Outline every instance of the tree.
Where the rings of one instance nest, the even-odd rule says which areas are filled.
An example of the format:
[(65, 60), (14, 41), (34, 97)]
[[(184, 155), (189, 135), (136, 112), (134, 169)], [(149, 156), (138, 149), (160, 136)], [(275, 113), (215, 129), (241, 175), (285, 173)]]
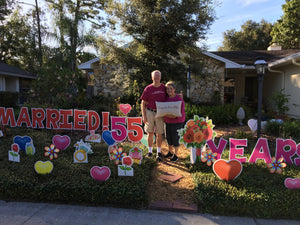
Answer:
[(283, 4), (282, 7), (284, 14), (275, 24), (272, 30), (271, 34), (273, 38), (273, 42), (277, 42), (279, 44), (285, 49), (295, 49), (300, 48), (300, 1), (298, 0), (286, 0), (286, 4)]
[(254, 50), (266, 50), (272, 40), (271, 33), (272, 28), (272, 24), (267, 22), (263, 20), (259, 23), (251, 20), (247, 20), (241, 27), (241, 31), (237, 31), (234, 29), (228, 30), (223, 33), (223, 45), (217, 50), (222, 51), (233, 51)]
[[(183, 84), (186, 82), (186, 65), (182, 62), (180, 53), (186, 48), (196, 48), (196, 44), (200, 39), (204, 39), (207, 31), (214, 19), (214, 13), (211, 0), (171, 0), (167, 1), (155, 0), (130, 0), (123, 2), (113, 2), (109, 9), (109, 13), (115, 17), (121, 28), (121, 30), (133, 40), (130, 44), (118, 47), (112, 42), (105, 42), (104, 45), (101, 39), (102, 49), (106, 55), (105, 60), (114, 59), (116, 64), (120, 65), (126, 68), (124, 71), (130, 71), (130, 82), (136, 80), (139, 85), (144, 85), (150, 82), (150, 73), (155, 69), (161, 70), (163, 75), (162, 77), (163, 81), (170, 79), (174, 79)], [(105, 50), (108, 45), (109, 48)]]
[(104, 19), (101, 15), (101, 11), (105, 6), (105, 0), (76, 0), (74, 1), (70, 0), (66, 1), (58, 0), (47, 0), (49, 7), (55, 15), (54, 17), (58, 28), (58, 37), (61, 51), (63, 52), (67, 50), (68, 52), (70, 62), (70, 66), (72, 70), (76, 70), (77, 54), (78, 48), (82, 42), (84, 35), (79, 35), (79, 25), (83, 23), (84, 21), (92, 24), (92, 28), (100, 29), (105, 26)]

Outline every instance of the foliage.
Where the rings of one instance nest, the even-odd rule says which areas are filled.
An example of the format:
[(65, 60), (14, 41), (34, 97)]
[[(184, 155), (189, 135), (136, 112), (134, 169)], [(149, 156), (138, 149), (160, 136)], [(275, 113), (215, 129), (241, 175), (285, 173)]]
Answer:
[(282, 5), (282, 9), (284, 13), (279, 20), (275, 23), (271, 33), (273, 40), (271, 41), (279, 43), (284, 49), (295, 49), (300, 48), (300, 22), (299, 24), (300, 18), (300, 4), (299, 0), (286, 0), (286, 3)]
[[(49, 146), (54, 135), (52, 131), (46, 130), (34, 130), (23, 128), (11, 128), (5, 138), (1, 137), (0, 166), (1, 175), (0, 180), (0, 188), (7, 191), (0, 193), (0, 199), (20, 201), (26, 200), (44, 202), (56, 202), (60, 203), (67, 202), (73, 204), (106, 205), (116, 206), (120, 207), (125, 206), (135, 208), (145, 207), (148, 203), (147, 188), (148, 183), (151, 176), (151, 171), (155, 164), (155, 159), (144, 159), (141, 165), (134, 164), (134, 177), (119, 177), (116, 165), (109, 158), (107, 151), (107, 145), (104, 143), (93, 143), (92, 147), (94, 154), (88, 156), (88, 163), (81, 164), (73, 163), (73, 153), (75, 149), (73, 146), (79, 137), (74, 131), (67, 134), (71, 136), (71, 143), (69, 147), (58, 154), (58, 158), (53, 160), (54, 169), (50, 175), (39, 175), (34, 170), (34, 163), (39, 160), (44, 161), (48, 160), (44, 155), (44, 146)], [(36, 151), (35, 156), (26, 156), (23, 150), (20, 153), (21, 163), (8, 162), (7, 155), (12, 143), (12, 138), (16, 135), (21, 135), (26, 134), (32, 138)], [(106, 182), (96, 182), (90, 175), (90, 170), (94, 165), (103, 166), (108, 166), (111, 171), (111, 176)], [(130, 143), (122, 145), (124, 151), (128, 153), (132, 146)], [(143, 154), (147, 154), (145, 148)]]
[(0, 97), (1, 107), (16, 107), (18, 105), (19, 93), (17, 92), (3, 92), (1, 90), (0, 94)]
[(247, 121), (252, 115), (251, 109), (246, 106), (242, 105), (231, 104), (213, 105), (197, 105), (190, 103), (186, 102), (185, 108), (186, 118), (187, 120), (193, 118), (194, 115), (198, 115), (202, 117), (209, 117), (213, 121), (215, 125), (220, 124), (236, 124), (238, 123), (238, 119), (236, 117), (236, 113), (238, 109), (242, 106), (244, 108), (245, 112), (245, 121)]
[(267, 22), (263, 20), (259, 23), (255, 22), (251, 20), (247, 20), (241, 27), (241, 31), (237, 31), (234, 29), (229, 30), (223, 33), (223, 46), (218, 49), (220, 51), (234, 51), (257, 50), (266, 50), (270, 43), (272, 39), (271, 34), (270, 35), (272, 28), (272, 24)]
[(271, 97), (270, 99), (274, 104), (276, 108), (277, 113), (280, 115), (285, 115), (286, 113), (289, 109), (288, 105), (287, 105), (289, 101), (290, 95), (288, 95), (284, 93), (284, 89), (279, 90), (281, 91), (275, 91)]
[[(42, 104), (48, 103), (50, 105), (58, 105), (64, 108), (72, 106), (72, 102), (76, 104), (80, 103), (80, 96), (85, 93), (83, 91), (86, 83), (84, 78), (80, 71), (72, 71), (68, 68), (58, 66), (54, 64), (50, 64), (49, 66), (44, 65), (41, 69), (37, 80), (33, 81), (32, 87), (29, 92), (28, 101), (37, 103)], [(77, 103), (75, 97), (79, 98)]]
[(70, 69), (75, 70), (77, 61), (77, 51), (85, 45), (88, 44), (92, 44), (93, 42), (94, 33), (90, 30), (87, 35), (80, 35), (80, 25), (84, 21), (91, 23), (93, 29), (99, 29), (105, 26), (104, 19), (102, 16), (101, 12), (105, 6), (105, 1), (93, 0), (70, 1), (52, 0), (47, 0), (48, 5), (51, 12), (53, 13), (54, 17), (53, 17), (58, 29), (56, 36), (59, 41), (60, 48), (61, 52), (68, 51), (68, 56)]
[(176, 0), (166, 1), (139, 1), (132, 1), (118, 2), (116, 1), (108, 8), (110, 15), (114, 16), (119, 23), (122, 30), (131, 38), (132, 42), (123, 46), (119, 47), (114, 43), (114, 40), (108, 40), (100, 39), (101, 48), (106, 58), (105, 60), (111, 61), (126, 68), (125, 71), (129, 71), (129, 73), (123, 73), (122, 76), (129, 76), (131, 81), (137, 80), (138, 84), (144, 87), (152, 81), (150, 75), (153, 70), (158, 69), (162, 71), (162, 83), (171, 80), (177, 80), (183, 85), (187, 82), (183, 75), (187, 72), (184, 64), (181, 60), (180, 52), (187, 48), (196, 48), (196, 42), (203, 38), (214, 19), (214, 13), (211, 0), (204, 0), (180, 1)]
[(267, 122), (265, 130), (266, 133), (276, 137), (287, 138), (291, 138), (291, 137), (295, 140), (300, 140), (300, 120), (288, 120), (283, 122), (279, 122), (276, 120), (271, 120)]

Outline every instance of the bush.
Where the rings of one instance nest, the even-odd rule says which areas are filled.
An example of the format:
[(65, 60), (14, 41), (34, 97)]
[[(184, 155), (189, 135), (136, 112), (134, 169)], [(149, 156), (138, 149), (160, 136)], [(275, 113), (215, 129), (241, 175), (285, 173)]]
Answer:
[[(39, 160), (44, 161), (49, 160), (44, 155), (44, 146), (49, 146), (54, 135), (50, 130), (41, 130), (43, 131), (21, 128), (11, 128), (5, 138), (1, 137), (0, 166), (0, 189), (5, 191), (0, 191), (0, 199), (5, 200), (49, 202), (69, 203), (98, 205), (127, 206), (138, 208), (147, 206), (148, 202), (147, 189), (148, 183), (151, 177), (151, 172), (156, 163), (154, 159), (144, 159), (141, 165), (133, 164), (134, 172), (134, 177), (118, 177), (118, 167), (109, 159), (107, 151), (107, 145), (104, 143), (93, 143), (92, 147), (94, 154), (88, 156), (88, 163), (80, 164), (73, 163), (74, 144), (83, 134), (82, 132), (79, 136), (73, 131), (68, 134), (71, 138), (71, 143), (69, 147), (58, 154), (58, 158), (53, 160), (54, 169), (51, 174), (45, 175), (37, 174), (34, 169), (34, 163)], [(11, 149), (12, 140), (15, 135), (22, 136), (26, 134), (32, 138), (36, 151), (35, 156), (26, 156), (24, 151), (20, 151), (20, 163), (17, 163), (8, 161), (8, 150)], [(96, 182), (90, 175), (90, 169), (94, 166), (108, 166), (111, 171), (111, 176), (106, 182)], [(131, 143), (121, 145), (124, 151), (128, 153), (133, 146)]]
[(279, 122), (275, 120), (269, 120), (266, 125), (265, 132), (270, 135), (283, 138), (291, 138), (296, 139), (294, 140), (300, 139), (300, 120), (288, 120), (283, 122)]
[(3, 107), (16, 107), (18, 106), (19, 94), (18, 92), (0, 92), (0, 100), (1, 104), (0, 106)]
[(218, 124), (236, 124), (238, 123), (238, 119), (236, 117), (237, 110), (242, 106), (244, 108), (245, 112), (245, 117), (244, 121), (247, 121), (252, 115), (251, 109), (249, 107), (241, 105), (230, 104), (214, 105), (197, 105), (190, 103), (186, 103), (185, 111), (186, 113), (186, 120), (192, 119), (194, 115), (197, 115), (201, 117), (210, 117), (208, 118), (213, 120), (213, 124), (217, 125)]

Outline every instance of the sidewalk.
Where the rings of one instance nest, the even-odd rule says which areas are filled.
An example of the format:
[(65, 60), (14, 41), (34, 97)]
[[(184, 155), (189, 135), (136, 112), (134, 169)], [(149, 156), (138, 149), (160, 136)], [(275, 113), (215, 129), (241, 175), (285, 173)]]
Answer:
[(226, 225), (231, 225), (235, 224), (242, 225), (299, 225), (300, 221), (288, 220), (272, 220), (258, 219), (239, 217), (214, 216), (209, 214), (191, 213), (175, 212), (151, 210), (145, 210), (125, 209), (106, 207), (92, 207), (73, 205), (20, 202), (6, 202), (0, 200), (0, 225), (75, 225), (150, 225), (215, 225), (219, 224)]

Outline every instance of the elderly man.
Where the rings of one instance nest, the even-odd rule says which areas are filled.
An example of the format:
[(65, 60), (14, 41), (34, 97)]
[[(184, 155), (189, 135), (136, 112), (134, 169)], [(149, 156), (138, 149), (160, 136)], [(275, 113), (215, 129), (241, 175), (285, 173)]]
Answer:
[(164, 102), (166, 97), (166, 92), (165, 85), (161, 83), (161, 72), (158, 70), (156, 70), (151, 73), (151, 76), (153, 83), (149, 85), (145, 88), (141, 97), (142, 103), (141, 102), (142, 115), (143, 121), (145, 125), (145, 130), (148, 135), (147, 139), (148, 143), (148, 148), (149, 152), (147, 156), (152, 157), (153, 156), (152, 152), (153, 148), (153, 140), (154, 132), (156, 133), (157, 141), (156, 139), (157, 147), (157, 161), (162, 161), (161, 147), (162, 141), (162, 135), (164, 132), (164, 117), (155, 118), (156, 112), (156, 101), (160, 102)]

